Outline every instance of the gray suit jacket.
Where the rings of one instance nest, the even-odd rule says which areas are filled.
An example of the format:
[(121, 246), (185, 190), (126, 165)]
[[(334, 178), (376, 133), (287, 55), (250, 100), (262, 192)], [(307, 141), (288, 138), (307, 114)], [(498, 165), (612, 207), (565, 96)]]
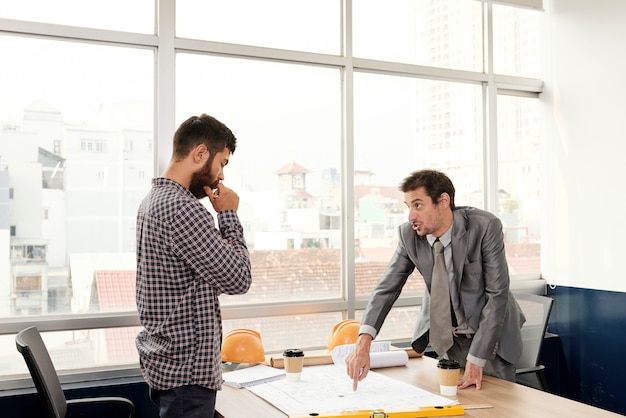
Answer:
[[(469, 353), (475, 357), (490, 360), (497, 354), (510, 363), (516, 363), (522, 354), (522, 342), (520, 330), (525, 318), (509, 289), (510, 281), (505, 253), (501, 221), (494, 214), (475, 208), (463, 207), (455, 209), (451, 241), (455, 280), (466, 320), (475, 333)], [(369, 301), (362, 323), (374, 327), (378, 333), (393, 304), (399, 296), (408, 277), (416, 267), (423, 277), (426, 285), (421, 309), (419, 313), (412, 340), (412, 346), (418, 352), (423, 352), (428, 344), (430, 300), (430, 290), (433, 265), (432, 251), (426, 237), (418, 236), (408, 221), (399, 227), (399, 244), (385, 272), (378, 282)]]

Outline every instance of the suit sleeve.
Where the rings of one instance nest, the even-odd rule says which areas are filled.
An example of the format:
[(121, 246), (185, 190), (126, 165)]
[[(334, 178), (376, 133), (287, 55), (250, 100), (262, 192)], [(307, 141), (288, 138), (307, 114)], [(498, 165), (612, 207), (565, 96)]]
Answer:
[(397, 248), (384, 273), (378, 281), (369, 300), (361, 325), (374, 328), (377, 334), (380, 330), (385, 319), (400, 294), (405, 283), (410, 274), (414, 271), (415, 266), (408, 256), (407, 253), (404, 240), (401, 231), (399, 227), (399, 233), (400, 239)]
[(480, 314), (479, 325), (471, 345), (469, 354), (480, 359), (491, 359), (495, 357), (502, 334), (505, 316), (508, 302), (510, 281), (505, 252), (502, 225), (498, 218), (493, 218), (488, 223), (481, 243), (482, 273), (485, 289), (485, 303)]

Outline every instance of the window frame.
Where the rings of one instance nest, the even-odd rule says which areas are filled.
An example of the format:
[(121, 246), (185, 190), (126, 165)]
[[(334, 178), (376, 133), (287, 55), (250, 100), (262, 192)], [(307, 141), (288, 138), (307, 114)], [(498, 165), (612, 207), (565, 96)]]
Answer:
[[(154, 176), (162, 172), (169, 161), (171, 150), (171, 136), (175, 128), (175, 68), (176, 54), (180, 52), (265, 60), (338, 68), (343, 75), (343, 139), (341, 165), (342, 217), (341, 270), (342, 295), (331, 299), (284, 303), (232, 305), (222, 308), (223, 320), (241, 319), (253, 317), (340, 312), (347, 318), (354, 318), (356, 311), (365, 309), (368, 297), (355, 297), (355, 283), (350, 278), (355, 265), (354, 257), (345, 256), (354, 253), (354, 224), (345, 220), (353, 219), (354, 187), (354, 125), (353, 79), (355, 72), (370, 72), (411, 77), (473, 83), (482, 86), (483, 96), (485, 133), (484, 142), (484, 172), (485, 208), (492, 211), (497, 208), (497, 137), (496, 95), (513, 95), (535, 98), (542, 92), (543, 84), (540, 79), (493, 74), (492, 3), (487, 0), (482, 0), (485, 26), (485, 72), (476, 72), (358, 58), (352, 56), (351, 22), (352, 0), (342, 0), (342, 56), (179, 38), (175, 37), (175, 0), (155, 0), (156, 14), (156, 34), (152, 35), (6, 19), (0, 18), (0, 34), (84, 43), (151, 49), (155, 51), (155, 79), (154, 130), (156, 138), (154, 150)], [(14, 334), (29, 325), (37, 325), (42, 332), (136, 326), (140, 325), (136, 310), (103, 314), (55, 315), (21, 318), (4, 318), (0, 326), (0, 335)], [(540, 274), (511, 277), (515, 288), (540, 289), (546, 285)], [(394, 307), (415, 306), (416, 297), (400, 297)], [(137, 366), (131, 369), (118, 369), (116, 376), (139, 375)], [(15, 388), (16, 380), (0, 382), (0, 389), (6, 387)], [(73, 374), (91, 380), (94, 374), (80, 372)]]

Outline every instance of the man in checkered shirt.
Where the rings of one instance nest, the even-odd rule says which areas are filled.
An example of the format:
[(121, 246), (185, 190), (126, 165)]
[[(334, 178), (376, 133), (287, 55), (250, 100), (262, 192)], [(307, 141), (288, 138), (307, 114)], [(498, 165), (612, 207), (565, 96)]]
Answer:
[[(204, 114), (190, 118), (181, 124), (174, 136), (172, 158), (163, 175), (152, 180), (152, 188), (139, 207), (137, 217), (137, 287), (136, 300), (142, 328), (136, 339), (142, 373), (150, 388), (150, 396), (159, 409), (160, 417), (214, 417), (216, 394), (222, 385), (221, 354), (222, 324), (218, 296), (222, 294), (245, 294), (251, 286), (251, 267), (242, 227), (237, 214), (239, 198), (235, 192), (222, 184), (224, 169), (236, 147), (236, 139), (229, 128), (211, 116)], [(213, 217), (199, 199), (207, 197), (217, 214), (218, 229)]]

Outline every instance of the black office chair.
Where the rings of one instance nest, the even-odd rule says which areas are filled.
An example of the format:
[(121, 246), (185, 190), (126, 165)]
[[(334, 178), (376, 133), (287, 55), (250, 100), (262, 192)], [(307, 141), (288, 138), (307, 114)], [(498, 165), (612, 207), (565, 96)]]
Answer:
[(539, 359), (542, 345), (547, 328), (548, 320), (553, 302), (553, 298), (533, 294), (515, 293), (514, 296), (526, 316), (526, 321), (522, 328), (523, 350), (522, 356), (516, 367), (516, 379), (517, 383), (545, 391), (549, 390), (545, 375), (545, 366), (541, 364)]
[(135, 408), (133, 402), (128, 399), (120, 397), (106, 397), (71, 399), (66, 399), (57, 374), (52, 362), (48, 351), (37, 328), (33, 326), (19, 332), (16, 337), (17, 350), (21, 353), (28, 367), (38, 393), (44, 404), (47, 416), (53, 418), (65, 418), (68, 406), (81, 405), (114, 404), (122, 404), (129, 413), (128, 418), (133, 417)]

